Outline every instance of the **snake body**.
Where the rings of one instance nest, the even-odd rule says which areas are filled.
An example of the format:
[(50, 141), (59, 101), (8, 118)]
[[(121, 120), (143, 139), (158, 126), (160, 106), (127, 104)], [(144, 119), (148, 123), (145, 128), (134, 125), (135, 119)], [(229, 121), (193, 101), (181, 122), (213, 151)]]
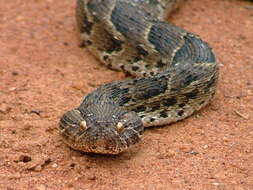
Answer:
[(214, 54), (208, 44), (195, 35), (163, 20), (183, 0), (77, 0), (76, 17), (78, 27), (83, 45), (87, 48), (102, 62), (110, 68), (129, 73), (136, 78), (118, 81), (103, 85), (84, 97), (80, 106), (65, 113), (60, 120), (59, 128), (65, 142), (74, 149), (89, 152), (107, 154), (118, 154), (139, 141), (144, 131), (144, 127), (168, 124), (188, 117), (209, 103), (215, 93), (218, 76), (218, 68)]

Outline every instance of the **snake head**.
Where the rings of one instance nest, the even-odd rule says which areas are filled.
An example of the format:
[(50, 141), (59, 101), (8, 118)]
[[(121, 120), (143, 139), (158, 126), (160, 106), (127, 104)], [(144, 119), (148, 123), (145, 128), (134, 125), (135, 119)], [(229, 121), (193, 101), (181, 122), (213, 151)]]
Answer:
[(134, 112), (129, 112), (125, 111), (120, 108), (110, 104), (93, 105), (83, 106), (72, 110), (65, 113), (62, 117), (60, 121), (59, 128), (64, 141), (72, 148), (78, 150), (85, 152), (90, 152), (104, 154), (117, 154), (125, 150), (131, 146), (139, 141), (144, 129), (142, 122), (139, 116)]

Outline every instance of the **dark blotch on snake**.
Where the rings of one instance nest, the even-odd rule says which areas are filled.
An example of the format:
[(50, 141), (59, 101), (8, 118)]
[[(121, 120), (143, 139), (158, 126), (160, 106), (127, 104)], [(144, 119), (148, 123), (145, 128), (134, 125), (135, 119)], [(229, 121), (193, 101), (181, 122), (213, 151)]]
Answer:
[(149, 73), (152, 77), (155, 73), (151, 71), (151, 72)]
[(122, 45), (124, 42), (120, 40), (118, 40), (114, 38), (112, 38), (110, 42), (109, 46), (106, 50), (107, 53), (110, 54), (113, 52), (118, 52), (122, 50)]
[(111, 14), (111, 21), (118, 32), (119, 32), (124, 36), (130, 40), (136, 42), (143, 36), (143, 32), (148, 26), (145, 21), (146, 19), (150, 18), (148, 14), (144, 10), (140, 11), (139, 8), (128, 2), (121, 1), (117, 1), (115, 6)]
[(108, 63), (107, 66), (108, 68), (112, 68), (112, 64), (110, 63)]
[(143, 59), (139, 56), (135, 56), (137, 57), (134, 57), (133, 61), (134, 63), (139, 61)]
[(136, 90), (135, 94), (136, 98), (142, 100), (144, 99), (148, 99), (159, 95), (164, 93), (167, 89), (167, 83), (165, 79), (164, 81), (162, 77), (160, 78), (142, 78), (136, 81)]
[(135, 71), (139, 70), (139, 67), (137, 66), (132, 66), (132, 70)]
[(160, 117), (165, 118), (169, 117), (168, 116), (167, 112), (165, 111), (161, 111), (160, 113)]
[(88, 21), (88, 19), (86, 15), (84, 15), (83, 18), (83, 25), (80, 29), (81, 32), (83, 33), (83, 32), (89, 35), (91, 34), (93, 23)]
[(157, 67), (160, 68), (161, 68), (167, 65), (166, 63), (165, 63), (161, 60), (160, 59), (157, 63)]
[(198, 89), (194, 89), (194, 90), (188, 93), (182, 94), (185, 96), (190, 99), (194, 99), (198, 97), (199, 90)]
[(181, 109), (177, 114), (180, 116), (182, 116), (184, 113), (183, 109), (182, 111)]
[(154, 122), (155, 120), (155, 118), (150, 118), (150, 122)]
[(91, 34), (93, 23), (89, 21), (86, 14), (85, 13), (84, 8), (85, 6), (83, 1), (79, 0), (77, 2), (78, 6), (76, 8), (76, 16), (78, 28), (81, 33), (85, 33), (89, 35)]
[(172, 106), (176, 104), (177, 103), (177, 99), (175, 97), (171, 97), (167, 99), (166, 99), (163, 101), (162, 102), (163, 105), (166, 106)]
[(104, 55), (103, 58), (104, 61), (108, 61), (109, 60), (109, 56), (108, 55)]
[(88, 40), (84, 40), (84, 42), (83, 40), (80, 46), (80, 47), (84, 48), (82, 47), (86, 47), (92, 45), (92, 41)]
[(125, 65), (120, 65), (120, 68), (123, 70), (121, 71), (125, 71)]
[(138, 113), (146, 110), (146, 107), (143, 105), (139, 105), (141, 106), (138, 106), (132, 110)]
[(179, 106), (181, 108), (183, 108), (185, 105), (185, 103), (180, 103)]
[(152, 111), (150, 112), (156, 111), (160, 109), (160, 104), (156, 104), (155, 106), (152, 106), (150, 111)]
[(139, 46), (136, 47), (136, 48), (138, 55), (141, 55), (145, 57), (148, 56), (149, 52), (148, 54), (148, 50), (147, 52), (143, 47)]
[(202, 101), (198, 104), (201, 105), (205, 103), (205, 101)]

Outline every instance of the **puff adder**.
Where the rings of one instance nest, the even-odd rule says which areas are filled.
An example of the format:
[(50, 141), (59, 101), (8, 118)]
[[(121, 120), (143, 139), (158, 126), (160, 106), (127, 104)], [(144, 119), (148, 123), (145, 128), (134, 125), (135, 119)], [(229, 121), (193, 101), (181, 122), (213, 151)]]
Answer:
[(82, 44), (102, 62), (110, 68), (131, 74), (134, 78), (110, 83), (102, 86), (85, 96), (80, 106), (65, 113), (60, 120), (59, 129), (65, 142), (74, 149), (89, 152), (107, 154), (117, 154), (127, 149), (139, 141), (144, 131), (144, 127), (168, 124), (188, 117), (209, 103), (215, 92), (218, 75), (218, 67), (213, 53), (208, 44), (195, 35), (165, 21), (166, 16), (178, 6), (184, 0), (77, 0), (76, 9), (76, 18)]

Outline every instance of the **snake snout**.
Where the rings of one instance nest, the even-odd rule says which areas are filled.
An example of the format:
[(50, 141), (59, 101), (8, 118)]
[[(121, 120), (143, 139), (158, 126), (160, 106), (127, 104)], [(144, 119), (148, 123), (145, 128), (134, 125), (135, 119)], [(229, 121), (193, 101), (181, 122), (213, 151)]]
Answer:
[[(101, 106), (97, 105), (93, 105), (92, 107), (84, 107), (84, 106), (80, 109), (74, 109), (65, 113), (61, 119), (59, 128), (65, 142), (74, 149), (79, 150), (85, 152), (90, 152), (104, 154), (118, 154), (128, 148), (132, 145), (137, 143), (140, 139), (140, 137), (144, 130), (144, 128), (141, 120), (136, 113), (132, 112), (128, 112), (120, 110), (114, 108), (112, 109), (110, 105), (105, 105)], [(113, 110), (109, 112), (108, 110)]]

